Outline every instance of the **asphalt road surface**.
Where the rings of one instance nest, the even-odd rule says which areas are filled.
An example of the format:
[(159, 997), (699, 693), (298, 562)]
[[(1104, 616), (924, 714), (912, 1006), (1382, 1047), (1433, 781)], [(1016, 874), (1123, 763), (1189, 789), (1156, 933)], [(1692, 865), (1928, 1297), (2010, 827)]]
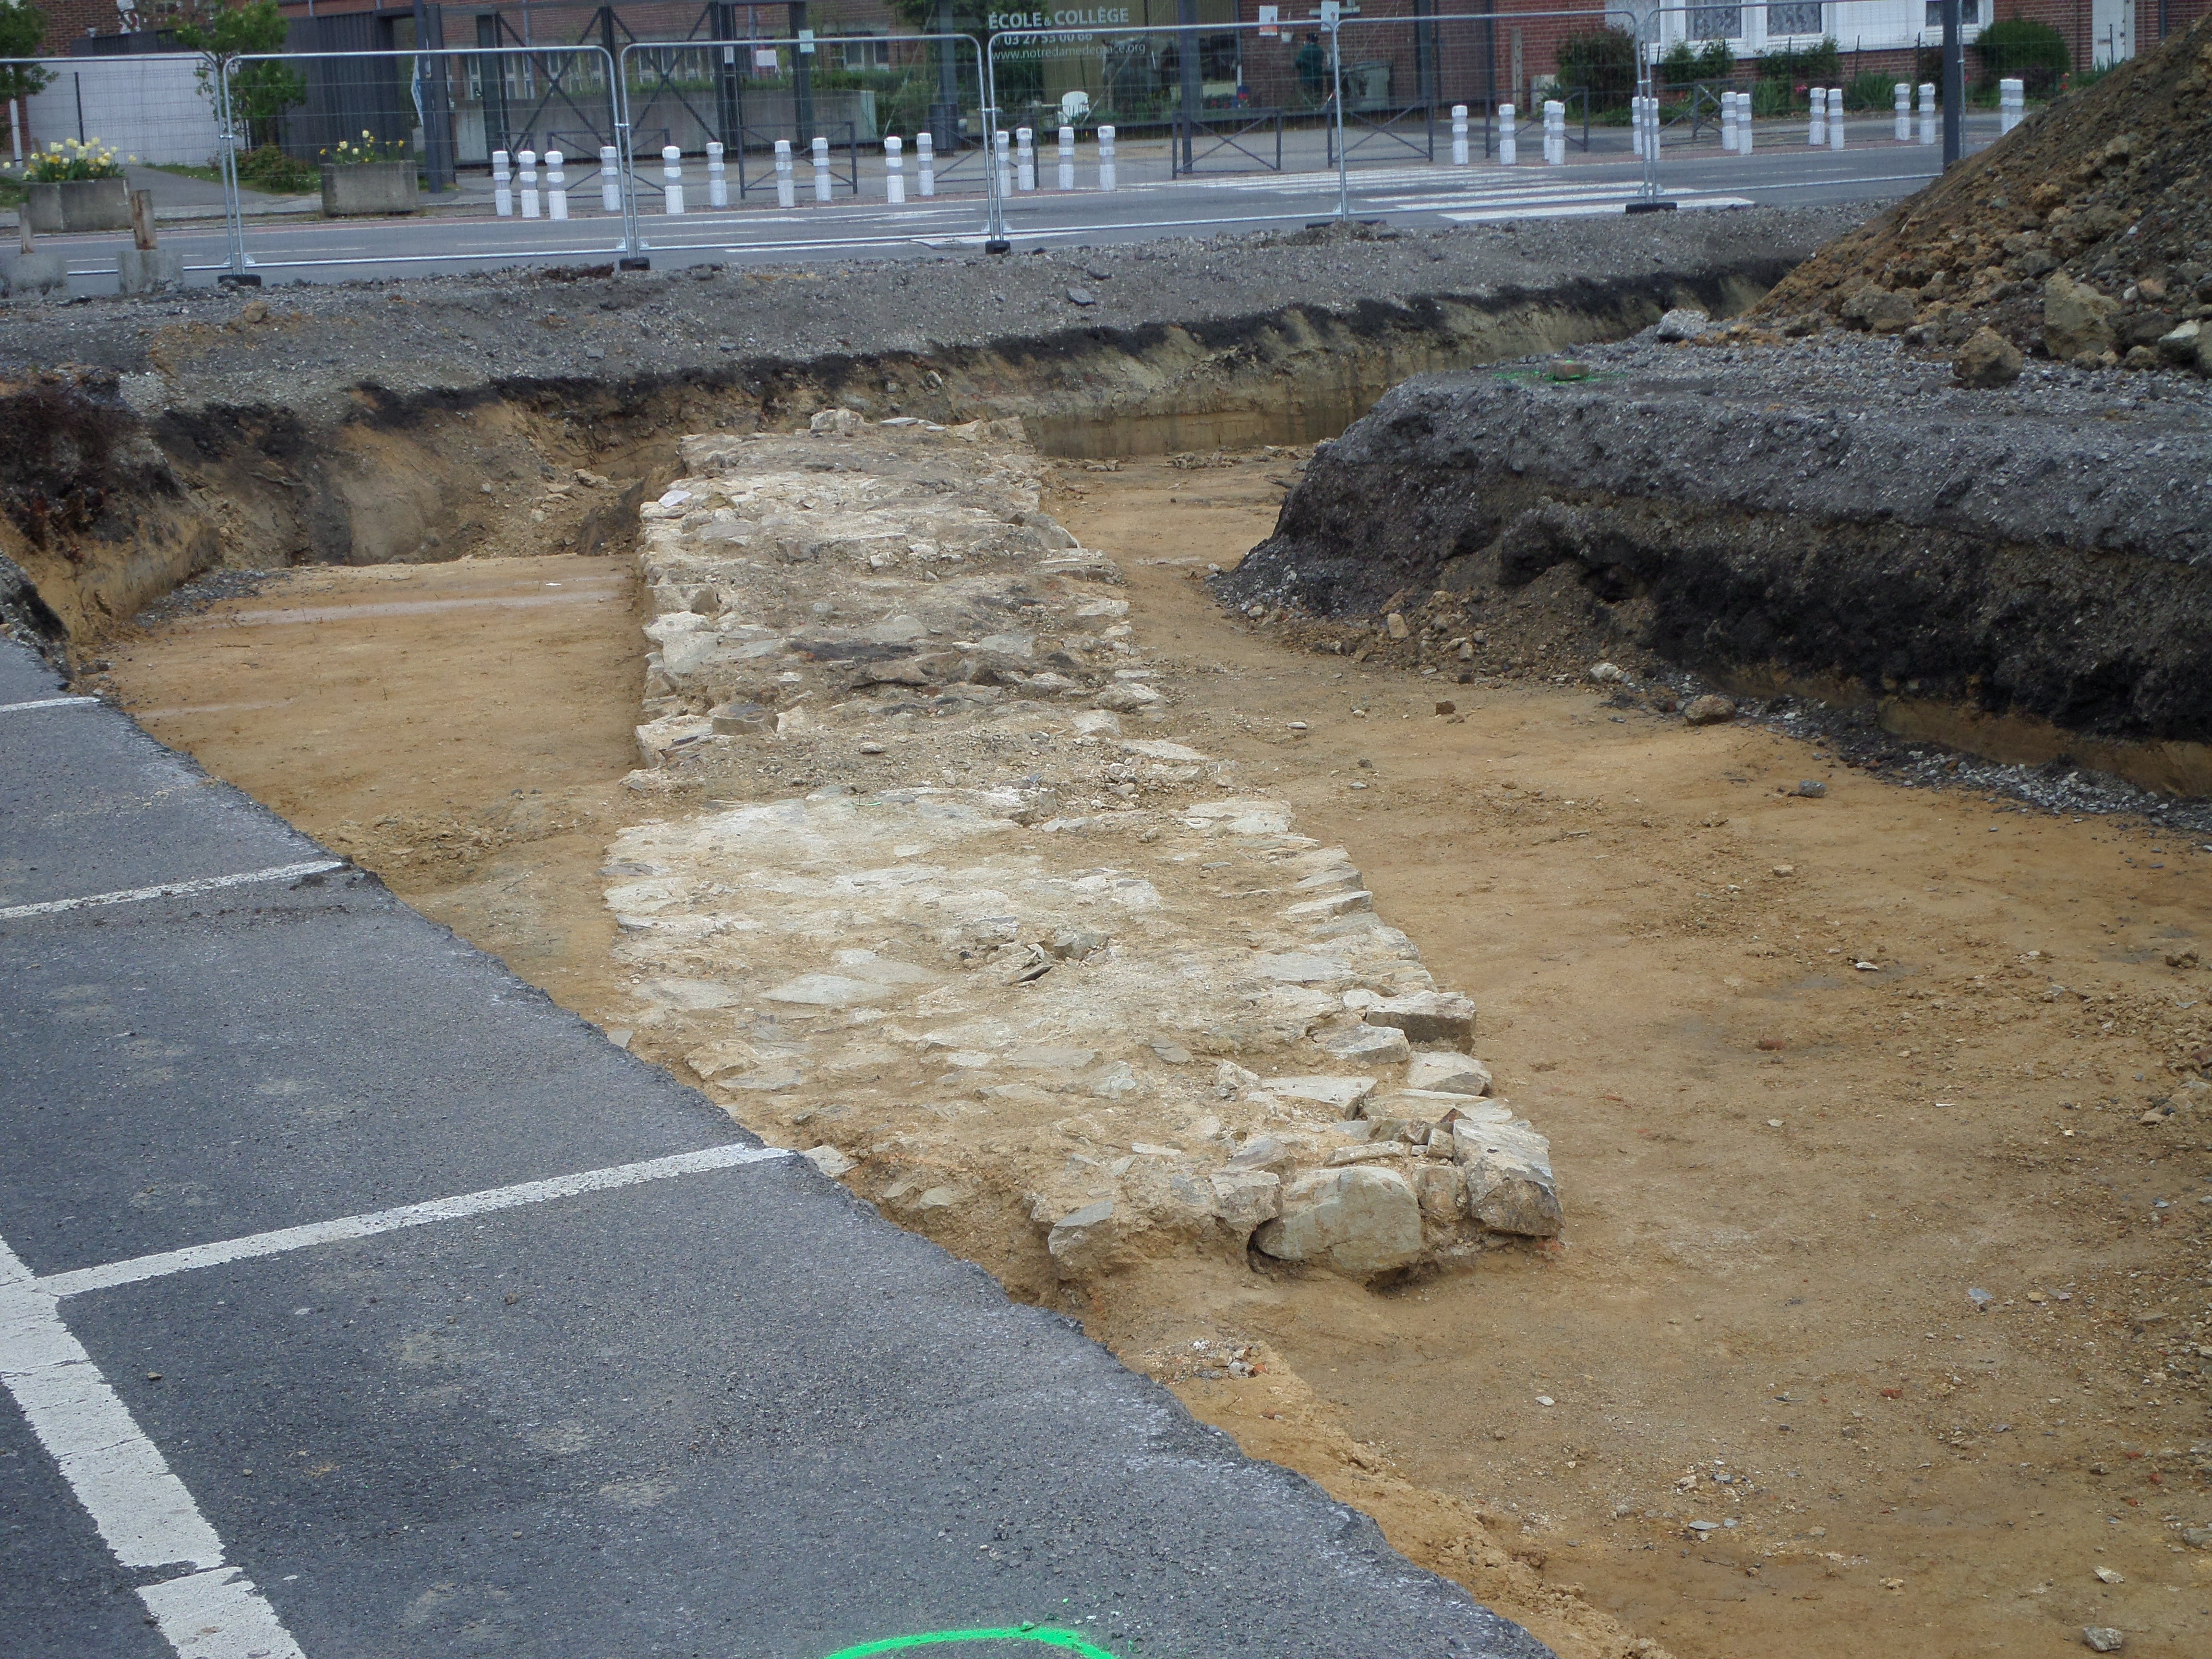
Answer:
[(1000, 1631), (929, 1650), (964, 1656), (1046, 1651), (1027, 1626), (1070, 1632), (1115, 1659), (1541, 1656), (1543, 1647), (1386, 1548), (1371, 1523), (1283, 1469), (1251, 1462), (1057, 1316), (1010, 1303), (989, 1277), (885, 1222), (802, 1158), (761, 1147), (717, 1111), (100, 703), (70, 698), (28, 653), (0, 639), (0, 1630), (9, 1659), (359, 1659), (493, 1654), (817, 1659), (886, 1638)]
[[(1311, 142), (1288, 144), (1285, 169), (1169, 179), (1163, 146), (1128, 147), (1114, 192), (1097, 191), (1095, 152), (1081, 150), (1075, 191), (1060, 191), (1053, 150), (1039, 155), (1036, 191), (1006, 198), (1006, 220), (1014, 247), (1101, 244), (1242, 228), (1292, 228), (1349, 213), (1409, 228), (1620, 212), (1641, 190), (1641, 165), (1626, 153), (1626, 134), (1602, 130), (1564, 167), (1545, 166), (1532, 138), (1512, 168), (1481, 162), (1478, 129), (1474, 166), (1427, 161), (1394, 140), (1370, 137), (1354, 152), (1342, 182)], [(756, 170), (739, 207), (702, 212), (703, 179), (690, 178), (684, 216), (664, 214), (656, 171), (641, 176), (642, 253), (659, 267), (713, 262), (738, 264), (923, 255), (981, 247), (985, 222), (976, 157), (969, 156), (928, 202), (913, 194), (901, 208), (886, 203), (880, 157), (861, 165), (858, 193), (840, 185), (827, 206), (815, 203), (808, 171), (801, 169), (797, 207), (780, 210)], [(248, 218), (245, 235), (249, 267), (267, 283), (409, 276), (526, 263), (608, 264), (623, 254), (621, 218), (601, 212), (595, 171), (571, 173), (568, 221), (495, 216), (484, 180), (465, 179), (459, 210), (396, 219), (330, 221), (294, 214)], [(1711, 135), (1693, 144), (1670, 141), (1660, 166), (1662, 192), (1682, 210), (1887, 201), (1911, 193), (1941, 173), (1940, 148), (1894, 142), (1888, 120), (1853, 121), (1846, 149), (1808, 147), (1802, 123), (1769, 124), (1749, 156), (1723, 153)], [(192, 283), (212, 283), (230, 256), (220, 221), (164, 229), (162, 243), (182, 252)], [(50, 238), (66, 252), (76, 293), (112, 293), (117, 237)], [(1996, 137), (1994, 118), (1975, 117), (1967, 124), (1970, 151)]]

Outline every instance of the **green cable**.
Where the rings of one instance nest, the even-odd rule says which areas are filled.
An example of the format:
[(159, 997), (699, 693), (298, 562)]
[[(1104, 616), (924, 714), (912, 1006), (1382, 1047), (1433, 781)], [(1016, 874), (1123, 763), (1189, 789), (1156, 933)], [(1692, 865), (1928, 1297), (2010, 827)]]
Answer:
[(1041, 1626), (987, 1628), (927, 1632), (882, 1638), (844, 1649), (829, 1656), (827, 1659), (863, 1659), (928, 1645), (963, 1642), (1018, 1640), (1075, 1653), (1082, 1659), (1115, 1659), (1115, 1656), (1069, 1631)]

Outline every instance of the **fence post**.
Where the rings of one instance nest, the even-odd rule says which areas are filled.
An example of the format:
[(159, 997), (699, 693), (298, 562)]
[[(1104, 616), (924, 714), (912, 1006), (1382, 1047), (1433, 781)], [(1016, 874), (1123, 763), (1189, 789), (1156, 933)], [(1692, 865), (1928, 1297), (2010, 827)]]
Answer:
[(508, 152), (502, 149), (492, 151), (492, 161), (495, 216), (501, 217), (514, 216), (514, 208), (511, 182)]
[(1517, 164), (1517, 142), (1516, 130), (1516, 106), (1511, 103), (1503, 103), (1498, 107), (1499, 133), (1498, 152), (1499, 164), (1509, 167)]
[(546, 158), (548, 217), (554, 221), (566, 222), (568, 216), (562, 152), (555, 150), (548, 152)]
[(710, 209), (726, 209), (728, 204), (726, 155), (725, 145), (718, 141), (709, 141), (706, 146), (708, 202)]
[(935, 192), (933, 138), (932, 132), (926, 129), (918, 132), (915, 137), (918, 195), (923, 198), (933, 198)]
[(1451, 106), (1452, 164), (1456, 167), (1467, 167), (1470, 161), (1468, 131), (1468, 106), (1463, 103)]
[(795, 207), (795, 186), (794, 168), (791, 142), (787, 139), (775, 140), (775, 186), (779, 207), (787, 209)]
[(814, 198), (817, 204), (826, 204), (832, 201), (834, 179), (830, 168), (828, 138), (818, 134), (812, 139), (810, 150), (813, 173), (813, 185)]
[(1073, 125), (1062, 124), (1058, 130), (1058, 188), (1062, 191), (1072, 191), (1075, 187), (1075, 133)]
[(1840, 88), (1832, 88), (1827, 90), (1827, 112), (1830, 149), (1839, 151), (1846, 147), (1844, 114), (1844, 90)]
[(1098, 188), (1104, 192), (1111, 192), (1115, 189), (1116, 179), (1115, 149), (1116, 131), (1115, 126), (1109, 125), (1097, 128), (1098, 161)]
[(521, 189), (521, 217), (534, 220), (540, 217), (540, 199), (538, 186), (537, 155), (534, 150), (525, 149), (519, 153), (520, 179)]
[(664, 189), (664, 214), (668, 216), (682, 216), (687, 211), (682, 179), (681, 151), (676, 145), (669, 144), (662, 148)]
[[(216, 76), (220, 157), (229, 249), (229, 269), (216, 279), (220, 286), (260, 286), (259, 275), (246, 272), (242, 213), (235, 154), (236, 138), (230, 90), (230, 71), (234, 63)], [(27, 237), (29, 217), (27, 200), (21, 213), (21, 221)]]

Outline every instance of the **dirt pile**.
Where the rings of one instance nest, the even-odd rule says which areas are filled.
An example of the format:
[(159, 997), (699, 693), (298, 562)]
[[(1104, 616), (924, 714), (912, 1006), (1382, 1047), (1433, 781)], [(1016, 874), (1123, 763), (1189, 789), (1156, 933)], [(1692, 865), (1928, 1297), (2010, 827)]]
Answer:
[(2212, 356), (2203, 355), (2184, 326), (2212, 313), (2212, 197), (2206, 173), (2212, 155), (2212, 19), (2205, 19), (2077, 94), (2063, 98), (1933, 185), (1844, 236), (1792, 272), (1757, 309), (1759, 316), (1780, 320), (1818, 309), (1856, 326), (1905, 334), (1910, 343), (1956, 349), (1986, 325), (2021, 349), (2066, 361), (2151, 368), (2171, 361), (2212, 374)]

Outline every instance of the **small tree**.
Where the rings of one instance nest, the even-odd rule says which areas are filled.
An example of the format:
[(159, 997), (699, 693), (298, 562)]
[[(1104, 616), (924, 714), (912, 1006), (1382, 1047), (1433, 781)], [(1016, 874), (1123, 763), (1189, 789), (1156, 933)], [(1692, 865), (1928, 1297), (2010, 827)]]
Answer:
[[(0, 59), (21, 59), (36, 56), (46, 33), (48, 21), (45, 13), (25, 0), (0, 0)], [(0, 103), (28, 96), (42, 89), (51, 78), (51, 72), (33, 64), (20, 64), (0, 65)]]
[(228, 76), (234, 115), (245, 122), (250, 146), (274, 143), (278, 119), (284, 111), (306, 100), (305, 77), (284, 62), (252, 62), (233, 70), (234, 61), (242, 57), (276, 52), (284, 48), (289, 25), (274, 0), (246, 0), (245, 3), (227, 6), (222, 0), (179, 0), (167, 27), (183, 47), (203, 54), (198, 74), (202, 90), (214, 103), (218, 83)]

